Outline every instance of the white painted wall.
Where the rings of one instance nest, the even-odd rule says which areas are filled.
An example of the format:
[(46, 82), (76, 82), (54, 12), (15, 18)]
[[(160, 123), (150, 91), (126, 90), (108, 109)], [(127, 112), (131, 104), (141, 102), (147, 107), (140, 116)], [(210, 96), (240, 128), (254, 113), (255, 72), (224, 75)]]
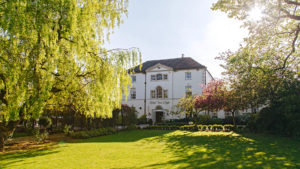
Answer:
[[(156, 116), (157, 106), (161, 106), (161, 112), (162, 110), (164, 115), (162, 120), (167, 120), (180, 118), (184, 118), (184, 115), (175, 115), (170, 112), (177, 110), (175, 108), (178, 103), (179, 99), (185, 96), (186, 89), (184, 88), (188, 85), (192, 85), (192, 95), (202, 95), (202, 88), (201, 84), (207, 83), (213, 79), (209, 73), (204, 69), (190, 69), (173, 71), (173, 69), (169, 67), (159, 64), (158, 64), (146, 70), (146, 73), (137, 73), (130, 76), (136, 76), (136, 82), (132, 83), (132, 88), (136, 88), (136, 99), (131, 99), (129, 94), (127, 101), (123, 100), (121, 104), (126, 104), (130, 106), (134, 106), (138, 112), (138, 117), (145, 114), (155, 122), (156, 120)], [(156, 90), (156, 86), (161, 86), (163, 90), (168, 90), (168, 98), (151, 98), (151, 90)], [(159, 74), (168, 74), (168, 80), (151, 80), (151, 75)], [(185, 78), (185, 72), (191, 72), (191, 80)], [(224, 118), (224, 113), (219, 112), (217, 117)], [(146, 79), (146, 94), (145, 91), (145, 77)], [(145, 100), (145, 93), (146, 95), (146, 103)]]

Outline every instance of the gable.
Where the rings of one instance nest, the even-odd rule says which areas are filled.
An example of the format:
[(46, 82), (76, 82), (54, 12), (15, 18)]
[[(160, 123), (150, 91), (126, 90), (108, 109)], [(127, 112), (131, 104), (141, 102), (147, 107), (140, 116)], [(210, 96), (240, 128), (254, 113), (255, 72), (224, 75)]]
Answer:
[(150, 67), (144, 71), (148, 72), (153, 72), (168, 71), (172, 71), (173, 69), (173, 68), (163, 65), (159, 63), (155, 65), (151, 67)]

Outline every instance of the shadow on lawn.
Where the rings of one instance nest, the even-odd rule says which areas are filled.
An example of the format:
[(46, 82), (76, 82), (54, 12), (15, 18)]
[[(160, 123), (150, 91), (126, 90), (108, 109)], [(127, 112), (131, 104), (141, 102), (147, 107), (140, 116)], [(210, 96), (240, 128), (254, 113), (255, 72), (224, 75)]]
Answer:
[(138, 141), (144, 139), (155, 137), (161, 137), (168, 133), (172, 132), (173, 131), (165, 130), (132, 130), (128, 131), (122, 131), (112, 135), (106, 136), (105, 137), (103, 136), (86, 139), (82, 139), (71, 143), (80, 143), (101, 142), (133, 142)]
[(59, 152), (59, 151), (56, 150), (56, 148), (51, 147), (53, 148), (40, 149), (36, 150), (32, 150), (24, 152), (10, 153), (0, 154), (0, 168), (4, 168), (9, 167), (9, 168), (14, 167), (14, 164), (25, 160), (29, 158), (34, 158), (32, 157), (47, 155)]
[(250, 135), (198, 135), (195, 133), (186, 132), (182, 135), (171, 134), (164, 137), (167, 147), (164, 151), (172, 152), (179, 159), (159, 164), (144, 166), (142, 168), (160, 168), (168, 165), (177, 166), (177, 168), (213, 168), (211, 169), (220, 168), (224, 169), (226, 168), (230, 169), (235, 168), (281, 168), (279, 169), (288, 168), (300, 168), (300, 143), (296, 141), (286, 138), (282, 138), (270, 136)]

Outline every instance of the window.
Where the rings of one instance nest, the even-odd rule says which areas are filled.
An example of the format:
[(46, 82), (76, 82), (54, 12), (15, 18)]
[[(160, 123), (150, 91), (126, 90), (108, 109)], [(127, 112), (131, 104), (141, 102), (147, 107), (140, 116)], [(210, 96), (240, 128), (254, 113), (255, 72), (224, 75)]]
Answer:
[(156, 80), (162, 80), (162, 74), (157, 74), (156, 76)]
[(192, 86), (191, 85), (187, 85), (186, 87), (185, 85), (185, 89), (186, 97), (188, 97), (192, 96)]
[(155, 98), (155, 90), (151, 90), (151, 98)]
[(132, 80), (132, 83), (136, 82), (136, 76), (131, 76)]
[(134, 88), (132, 88), (130, 92), (131, 99), (136, 99), (136, 89)]
[(164, 94), (163, 92), (164, 95), (164, 98), (168, 98), (168, 90), (164, 90)]
[(185, 75), (185, 79), (187, 80), (191, 80), (192, 79), (191, 74), (191, 72), (186, 72)]
[(157, 98), (162, 98), (162, 89), (159, 85), (157, 88), (156, 86), (156, 94)]
[(168, 75), (166, 74), (164, 74), (163, 79), (166, 80), (168, 79)]
[(156, 80), (156, 75), (151, 75), (151, 80), (153, 80), (151, 81)]

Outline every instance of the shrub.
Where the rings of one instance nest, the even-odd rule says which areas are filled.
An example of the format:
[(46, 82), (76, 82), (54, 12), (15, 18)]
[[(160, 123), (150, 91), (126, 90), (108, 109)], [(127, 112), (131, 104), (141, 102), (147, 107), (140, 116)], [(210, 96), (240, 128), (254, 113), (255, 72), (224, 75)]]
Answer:
[(145, 114), (141, 116), (140, 116), (137, 121), (137, 124), (147, 124), (147, 118)]
[(65, 125), (63, 131), (65, 135), (69, 136), (70, 135), (71, 127), (73, 126), (69, 125)]
[(37, 142), (40, 142), (45, 140), (48, 139), (49, 135), (50, 134), (46, 131), (40, 133), (40, 131), (37, 127), (36, 129), (32, 129), (34, 130), (32, 131), (35, 139)]
[(224, 131), (232, 131), (234, 128), (234, 126), (230, 124), (225, 124), (224, 127)]
[(197, 120), (199, 124), (209, 124), (210, 116), (208, 115), (199, 115), (198, 118), (198, 120)]
[(70, 133), (70, 136), (73, 138), (83, 138), (81, 139), (87, 138), (101, 136), (108, 135), (116, 133), (116, 130), (110, 127), (106, 128), (104, 128), (93, 130), (86, 131), (82, 131)]
[(39, 125), (46, 129), (50, 127), (52, 123), (52, 122), (51, 118), (45, 117), (40, 117), (38, 123)]

